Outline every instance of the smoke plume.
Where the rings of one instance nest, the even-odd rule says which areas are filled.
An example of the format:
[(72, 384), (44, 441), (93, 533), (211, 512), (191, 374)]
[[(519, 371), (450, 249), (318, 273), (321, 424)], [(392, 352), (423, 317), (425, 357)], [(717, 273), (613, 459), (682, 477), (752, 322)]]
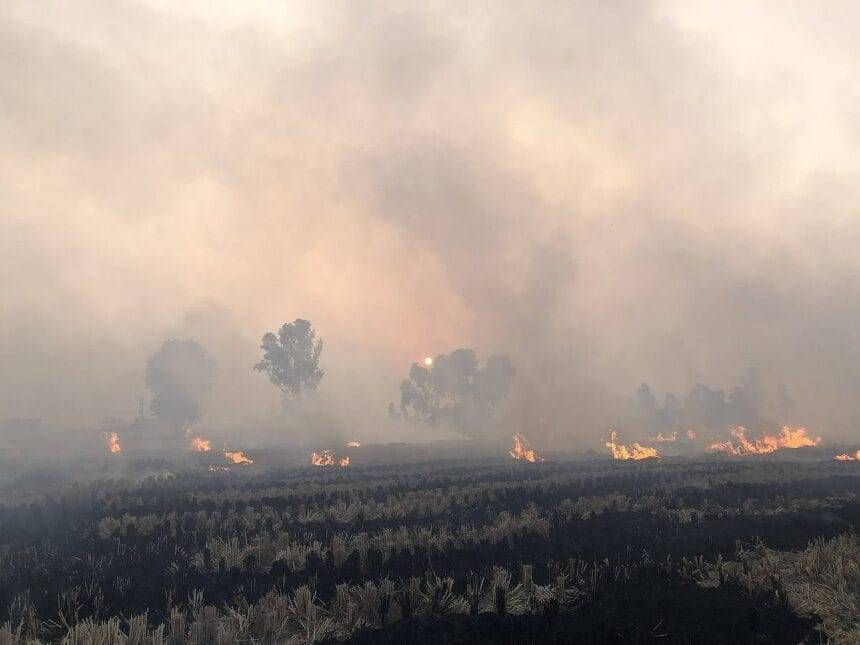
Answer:
[(749, 365), (757, 368), (761, 387), (791, 392), (791, 420), (831, 439), (850, 438), (860, 415), (860, 346), (855, 340), (860, 313), (856, 157), (860, 11), (854, 3), (638, 2), (461, 3), (175, 3), (102, 0), (37, 3), (13, 0), (0, 6), (0, 168), (4, 177), (0, 191), (0, 419), (39, 419), (59, 430), (96, 424), (105, 417), (133, 418), (147, 390), (142, 366), (164, 337), (193, 338), (205, 347), (220, 368), (200, 425), (291, 437), (298, 421), (285, 418), (276, 389), (250, 367), (260, 361), (259, 338), (287, 320), (306, 318), (326, 341), (320, 394), (335, 433), (367, 440), (409, 439), (385, 412), (410, 364), (459, 346), (508, 357), (516, 368), (506, 421), (538, 446), (601, 446), (609, 424), (643, 380), (658, 392), (690, 392), (703, 422), (711, 422), (713, 392), (723, 391), (736, 418), (756, 413), (756, 392), (731, 390)]

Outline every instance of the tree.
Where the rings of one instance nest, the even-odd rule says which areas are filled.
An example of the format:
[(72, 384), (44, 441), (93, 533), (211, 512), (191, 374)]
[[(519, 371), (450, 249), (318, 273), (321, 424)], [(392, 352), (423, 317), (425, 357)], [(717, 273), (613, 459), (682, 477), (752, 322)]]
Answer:
[(152, 398), (150, 407), (152, 412), (157, 418), (171, 424), (177, 432), (200, 418), (203, 399), (213, 386), (216, 371), (214, 362), (200, 344), (192, 340), (184, 341), (169, 339), (164, 341), (157, 351), (150, 356), (146, 365), (146, 383), (151, 392)]
[(467, 436), (472, 436), (481, 432), (492, 418), (507, 395), (516, 372), (509, 359), (503, 356), (490, 356), (485, 366), (481, 366), (474, 351), (469, 349), (458, 349), (450, 354), (437, 356), (429, 367), (416, 363), (411, 366), (409, 378), (401, 383), (401, 399), (400, 408), (404, 417), (416, 419), (432, 424), (447, 423)]
[(284, 324), (276, 335), (270, 332), (265, 334), (262, 339), (263, 359), (254, 366), (254, 370), (265, 372), (272, 383), (281, 389), (286, 399), (299, 399), (305, 391), (315, 391), (325, 373), (318, 367), (323, 346), (322, 339), (317, 340), (310, 321), (297, 319), (293, 322)]
[(636, 415), (638, 424), (648, 433), (652, 433), (662, 429), (661, 416), (655, 397), (649, 385), (643, 382), (636, 391), (635, 401)]

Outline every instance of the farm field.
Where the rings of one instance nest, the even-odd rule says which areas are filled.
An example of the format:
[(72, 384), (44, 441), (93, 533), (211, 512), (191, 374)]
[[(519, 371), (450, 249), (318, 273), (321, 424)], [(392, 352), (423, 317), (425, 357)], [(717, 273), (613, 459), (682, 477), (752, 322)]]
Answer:
[(856, 462), (740, 459), (617, 462), (603, 459), (530, 463), (495, 457), (456, 459), (448, 454), (410, 463), (375, 463), (371, 448), (348, 468), (301, 466), (278, 468), (238, 464), (227, 467), (159, 459), (126, 460), (123, 471), (81, 481), (70, 466), (22, 472), (2, 483), (0, 498), (0, 643), (88, 643), (533, 642), (782, 643), (857, 642), (860, 637), (858, 539), (854, 530), (860, 523), (860, 468)]
[(860, 164), (860, 2), (703, 0), (429, 2), (77, 0), (1, 0), (0, 5), (0, 491), (0, 645), (556, 645), (860, 645)]

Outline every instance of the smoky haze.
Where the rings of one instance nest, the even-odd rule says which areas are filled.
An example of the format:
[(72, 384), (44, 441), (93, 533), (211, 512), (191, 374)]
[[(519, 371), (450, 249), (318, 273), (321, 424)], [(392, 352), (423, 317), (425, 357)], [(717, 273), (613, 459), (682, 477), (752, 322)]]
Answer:
[[(104, 2), (5, 2), (0, 9), (0, 272), (0, 419), (38, 418), (58, 429), (96, 425), (105, 417), (132, 419), (146, 394), (145, 361), (167, 338), (198, 341), (218, 367), (199, 425), (302, 438), (315, 423), (336, 436), (386, 440), (413, 439), (422, 431), (389, 421), (386, 411), (413, 362), (461, 348), (510, 357), (518, 375), (499, 432), (518, 428), (540, 443), (569, 447), (595, 447), (645, 381), (660, 401), (669, 390), (682, 398), (698, 383), (730, 392), (753, 367), (773, 399), (783, 383), (793, 402), (791, 419), (834, 441), (854, 437), (860, 408), (858, 201), (857, 151), (860, 65), (856, 42), (860, 13), (854, 3), (639, 2), (443, 3)], [(325, 342), (318, 398), (285, 414), (277, 391), (254, 366), (262, 334), (296, 318), (309, 319)]]

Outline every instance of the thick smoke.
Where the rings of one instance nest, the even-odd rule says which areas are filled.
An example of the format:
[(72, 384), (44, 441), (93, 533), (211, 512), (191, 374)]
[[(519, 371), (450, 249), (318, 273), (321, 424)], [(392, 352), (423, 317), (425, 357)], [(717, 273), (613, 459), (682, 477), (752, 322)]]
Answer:
[(620, 421), (621, 426), (649, 436), (683, 434), (689, 430), (701, 436), (718, 436), (737, 426), (741, 426), (754, 431), (773, 430), (792, 421), (793, 401), (784, 384), (780, 383), (769, 391), (762, 382), (758, 370), (750, 369), (739, 384), (727, 391), (696, 382), (684, 397), (680, 398), (668, 391), (660, 404), (648, 384), (644, 383), (639, 386), (628, 408), (628, 416)]
[(193, 340), (167, 339), (148, 360), (146, 366), (146, 383), (151, 393), (151, 401), (150, 408), (155, 417), (173, 429), (176, 434), (187, 426), (196, 422), (200, 419), (205, 398), (211, 391), (216, 374), (215, 364), (201, 345)]
[[(722, 389), (728, 402), (737, 375), (752, 364), (768, 388), (783, 382), (793, 401), (789, 418), (831, 439), (851, 437), (860, 413), (858, 254), (857, 85), (860, 74), (854, 43), (860, 16), (855, 4), (642, 2), (307, 4), (208, 3), (195, 5), (95, 0), (76, 3), (6, 2), (0, 9), (0, 164), (5, 180), (0, 188), (0, 419), (38, 419), (58, 429), (97, 425), (103, 417), (133, 418), (147, 389), (139, 366), (164, 337), (194, 338), (210, 351), (220, 370), (199, 424), (288, 436), (295, 430), (266, 377), (252, 371), (262, 333), (296, 317), (308, 318), (327, 341), (320, 398), (338, 431), (372, 439), (410, 438), (385, 413), (408, 366), (425, 355), (467, 345), (483, 356), (508, 355), (517, 369), (507, 418), (536, 444), (596, 445), (638, 384), (646, 380), (656, 391), (688, 392), (697, 383), (712, 384), (693, 397), (707, 423)], [(728, 404), (735, 417), (754, 414), (757, 403), (739, 398)]]

